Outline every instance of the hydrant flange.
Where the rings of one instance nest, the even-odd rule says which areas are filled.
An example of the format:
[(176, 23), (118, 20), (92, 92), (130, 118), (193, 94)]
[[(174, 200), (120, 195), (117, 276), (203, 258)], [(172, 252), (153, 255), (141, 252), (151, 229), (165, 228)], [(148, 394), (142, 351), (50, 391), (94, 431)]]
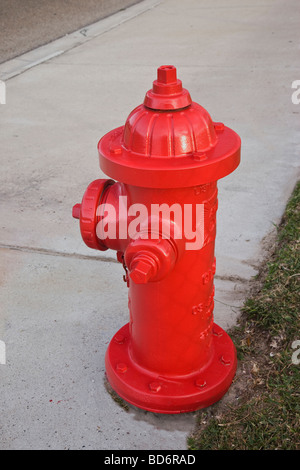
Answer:
[(221, 399), (230, 386), (234, 377), (237, 363), (235, 347), (227, 333), (217, 325), (213, 325), (212, 333), (213, 341), (213, 354), (210, 361), (204, 366), (200, 367), (198, 371), (192, 374), (176, 376), (161, 375), (140, 367), (131, 357), (131, 345), (130, 324), (128, 323), (121, 328), (114, 336), (108, 347), (105, 358), (106, 373), (111, 386), (124, 400), (133, 405), (155, 413), (174, 414), (189, 412), (208, 407)]

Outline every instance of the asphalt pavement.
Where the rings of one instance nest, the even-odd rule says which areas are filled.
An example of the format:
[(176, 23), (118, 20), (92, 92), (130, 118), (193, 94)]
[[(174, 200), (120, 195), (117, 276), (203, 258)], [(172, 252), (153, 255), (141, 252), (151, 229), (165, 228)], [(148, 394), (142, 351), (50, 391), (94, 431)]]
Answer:
[(0, 63), (11, 59), (31, 50), (84, 27), (110, 15), (128, 7), (138, 2), (140, 0), (63, 0), (0, 0)]

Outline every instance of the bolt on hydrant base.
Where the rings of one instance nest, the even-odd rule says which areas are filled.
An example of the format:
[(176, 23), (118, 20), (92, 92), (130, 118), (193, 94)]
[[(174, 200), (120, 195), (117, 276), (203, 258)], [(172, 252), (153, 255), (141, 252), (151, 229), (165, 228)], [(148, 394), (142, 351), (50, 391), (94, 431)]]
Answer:
[(98, 143), (100, 167), (111, 179), (99, 179), (92, 182), (85, 192), (81, 203), (73, 206), (73, 217), (79, 219), (81, 236), (88, 247), (102, 251), (113, 248), (117, 253), (117, 259), (123, 267), (123, 278), (128, 288), (129, 322), (118, 331), (111, 340), (105, 356), (106, 373), (109, 383), (117, 394), (129, 403), (149, 411), (161, 413), (176, 413), (193, 411), (213, 404), (227, 392), (235, 374), (237, 361), (235, 348), (228, 334), (214, 323), (214, 277), (216, 269), (215, 246), (218, 199), (217, 181), (235, 170), (239, 164), (241, 142), (238, 135), (222, 123), (213, 122), (207, 111), (193, 100), (178, 78), (175, 66), (160, 66), (152, 89), (146, 93), (144, 102), (130, 113), (124, 125), (107, 133)]

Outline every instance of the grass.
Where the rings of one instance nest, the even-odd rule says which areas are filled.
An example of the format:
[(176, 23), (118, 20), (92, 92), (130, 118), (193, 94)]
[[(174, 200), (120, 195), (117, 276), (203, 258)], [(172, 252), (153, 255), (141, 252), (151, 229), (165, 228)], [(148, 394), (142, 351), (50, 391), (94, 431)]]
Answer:
[(300, 182), (298, 182), (289, 201), (281, 223), (277, 228), (277, 240), (273, 252), (263, 265), (254, 283), (253, 289), (242, 310), (239, 325), (230, 332), (237, 349), (238, 359), (238, 368), (236, 377), (228, 393), (220, 402), (205, 410), (198, 412), (196, 429), (188, 439), (188, 449), (196, 450), (300, 450), (300, 362), (300, 343), (292, 345), (295, 341), (300, 340), (299, 295), (300, 262), (299, 251), (300, 207)]

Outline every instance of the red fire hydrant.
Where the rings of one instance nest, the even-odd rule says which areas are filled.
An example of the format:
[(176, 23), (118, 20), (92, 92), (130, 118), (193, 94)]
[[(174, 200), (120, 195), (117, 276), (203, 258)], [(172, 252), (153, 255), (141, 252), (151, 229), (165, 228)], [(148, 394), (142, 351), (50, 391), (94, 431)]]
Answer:
[(240, 138), (234, 131), (220, 123), (213, 122), (207, 111), (192, 100), (189, 93), (177, 78), (175, 66), (160, 66), (152, 89), (146, 93), (144, 103), (133, 110), (124, 125), (106, 134), (98, 144), (101, 169), (109, 176), (119, 181), (98, 179), (89, 185), (80, 204), (73, 206), (73, 216), (79, 219), (82, 238), (89, 247), (99, 250), (115, 249), (125, 271), (124, 278), (129, 289), (129, 323), (122, 327), (112, 339), (106, 353), (106, 372), (108, 380), (119, 396), (134, 405), (153, 412), (166, 413), (188, 412), (208, 406), (219, 400), (229, 388), (236, 371), (236, 352), (230, 336), (213, 321), (214, 299), (214, 277), (216, 266), (214, 250), (216, 232), (217, 180), (234, 171), (240, 162)]

